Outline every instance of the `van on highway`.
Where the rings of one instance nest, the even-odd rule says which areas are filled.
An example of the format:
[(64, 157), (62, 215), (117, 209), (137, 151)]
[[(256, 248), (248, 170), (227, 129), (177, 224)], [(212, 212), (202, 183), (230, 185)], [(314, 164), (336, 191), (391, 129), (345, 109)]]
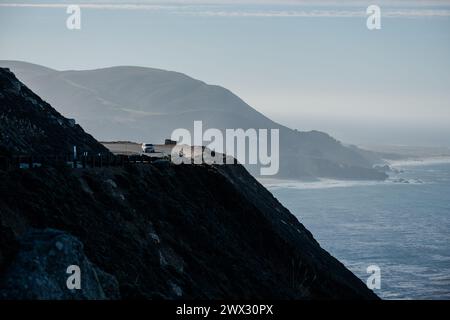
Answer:
[(154, 145), (152, 144), (147, 143), (143, 143), (142, 145), (142, 149), (143, 153), (154, 153), (155, 151)]

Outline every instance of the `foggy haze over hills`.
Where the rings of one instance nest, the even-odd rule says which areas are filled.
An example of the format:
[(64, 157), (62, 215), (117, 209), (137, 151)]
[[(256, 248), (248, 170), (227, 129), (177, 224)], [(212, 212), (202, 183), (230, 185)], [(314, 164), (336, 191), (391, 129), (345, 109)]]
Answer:
[[(183, 128), (193, 132), (194, 121), (202, 120), (204, 129), (215, 128), (223, 132), (227, 129), (279, 129), (279, 145), (281, 161), (277, 177), (313, 179), (320, 177), (351, 179), (369, 179), (382, 180), (387, 176), (371, 167), (381, 161), (377, 155), (352, 147), (346, 146), (325, 133), (317, 131), (305, 132), (291, 129), (275, 122), (258, 112), (226, 88), (207, 84), (183, 74), (158, 69), (126, 66), (80, 71), (58, 71), (45, 67), (18, 61), (0, 61), (0, 66), (9, 68), (20, 79), (47, 101), (53, 105), (65, 116), (75, 119), (98, 139), (106, 141), (127, 141), (161, 143), (177, 129)], [(247, 169), (256, 174), (259, 166), (246, 165)]]
[[(315, 130), (323, 131), (346, 143), (369, 144), (393, 144), (450, 146), (450, 71), (449, 6), (449, 1), (418, 2), (414, 1), (380, 2), (383, 11), (382, 29), (373, 32), (366, 29), (365, 1), (346, 1), (346, 6), (337, 8), (328, 2), (289, 1), (289, 5), (268, 1), (258, 6), (245, 1), (224, 1), (219, 5), (200, 5), (194, 1), (185, 1), (179, 6), (175, 0), (172, 5), (123, 7), (105, 6), (83, 8), (82, 29), (75, 31), (68, 30), (65, 25), (66, 14), (64, 5), (58, 1), (59, 6), (24, 7), (2, 6), (0, 12), (0, 59), (28, 61), (60, 70), (77, 70), (124, 65), (132, 65), (177, 71), (209, 83), (227, 88), (257, 110), (277, 122), (302, 131)], [(52, 1), (26, 1), (26, 3), (52, 3)], [(127, 4), (127, 1), (111, 1), (112, 4)], [(141, 4), (151, 4), (155, 1), (146, 1)]]

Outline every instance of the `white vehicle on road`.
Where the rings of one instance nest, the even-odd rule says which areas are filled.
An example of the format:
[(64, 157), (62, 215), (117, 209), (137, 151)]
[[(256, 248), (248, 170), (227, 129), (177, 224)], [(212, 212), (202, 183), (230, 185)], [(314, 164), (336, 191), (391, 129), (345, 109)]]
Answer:
[(142, 149), (143, 153), (154, 153), (155, 151), (154, 145), (152, 144), (147, 143), (143, 143), (142, 145)]

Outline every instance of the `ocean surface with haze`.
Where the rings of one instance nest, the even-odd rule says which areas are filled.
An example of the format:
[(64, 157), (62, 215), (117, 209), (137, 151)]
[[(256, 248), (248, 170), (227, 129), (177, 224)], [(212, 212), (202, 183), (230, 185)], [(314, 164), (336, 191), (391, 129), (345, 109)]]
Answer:
[(375, 291), (382, 299), (450, 299), (450, 162), (428, 161), (430, 162), (408, 162), (395, 164), (396, 173), (390, 173), (390, 178), (384, 182), (345, 181), (322, 180), (317, 182), (275, 181), (262, 181), (280, 202), (290, 210), (312, 233), (321, 246), (342, 262), (365, 283), (370, 274), (366, 273), (366, 268), (370, 265), (378, 265), (381, 269), (381, 289)]

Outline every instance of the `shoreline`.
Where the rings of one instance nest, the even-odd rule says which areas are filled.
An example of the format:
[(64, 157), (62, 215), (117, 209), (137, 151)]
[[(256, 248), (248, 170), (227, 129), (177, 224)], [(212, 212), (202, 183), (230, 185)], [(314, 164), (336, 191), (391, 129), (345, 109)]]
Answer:
[[(298, 180), (288, 179), (266, 178), (256, 178), (260, 183), (269, 190), (281, 188), (296, 189), (317, 189), (340, 188), (344, 187), (367, 186), (381, 185), (400, 184), (410, 185), (413, 184), (422, 184), (423, 182), (418, 179), (403, 179), (395, 173), (390, 173), (388, 177), (385, 181), (369, 180), (340, 180), (336, 179), (320, 178), (316, 180)], [(387, 163), (392, 169), (397, 170), (408, 167), (433, 165), (438, 164), (450, 164), (450, 156), (445, 156), (441, 157), (427, 157), (410, 159), (387, 161)]]

